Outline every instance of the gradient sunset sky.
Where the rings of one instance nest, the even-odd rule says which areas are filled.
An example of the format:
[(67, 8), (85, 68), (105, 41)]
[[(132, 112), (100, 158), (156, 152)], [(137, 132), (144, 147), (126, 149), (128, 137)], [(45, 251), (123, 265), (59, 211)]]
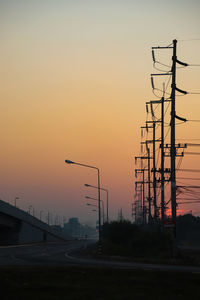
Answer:
[[(110, 218), (117, 218), (118, 209), (122, 208), (125, 218), (131, 218), (131, 205), (134, 194), (134, 156), (139, 154), (140, 146), (140, 126), (144, 125), (146, 115), (144, 102), (155, 99), (151, 89), (150, 74), (155, 71), (152, 66), (151, 46), (168, 46), (175, 37), (178, 41), (178, 58), (187, 63), (200, 64), (200, 0), (185, 1), (181, 0), (142, 0), (138, 1), (124, 0), (0, 0), (0, 35), (1, 39), (0, 56), (1, 67), (0, 72), (0, 109), (1, 113), (0, 124), (1, 149), (0, 162), (1, 175), (0, 186), (0, 198), (10, 203), (14, 203), (14, 198), (19, 197), (17, 205), (26, 211), (31, 204), (37, 212), (41, 210), (68, 217), (79, 217), (81, 221), (95, 221), (97, 216), (86, 206), (85, 195), (97, 197), (96, 190), (84, 187), (84, 183), (97, 185), (97, 178), (95, 170), (64, 164), (65, 159), (100, 167), (102, 187), (109, 188), (110, 198)], [(177, 71), (177, 85), (186, 91), (200, 92), (200, 67), (189, 67)], [(177, 114), (188, 119), (200, 119), (200, 95), (188, 95), (177, 100)], [(200, 123), (188, 123), (177, 127), (177, 138), (199, 138)], [(200, 158), (192, 156), (184, 158), (182, 168), (200, 168)], [(157, 52), (159, 59), (171, 65), (171, 52)], [(200, 212), (199, 203), (192, 211)], [(155, 83), (162, 86), (162, 81)]]

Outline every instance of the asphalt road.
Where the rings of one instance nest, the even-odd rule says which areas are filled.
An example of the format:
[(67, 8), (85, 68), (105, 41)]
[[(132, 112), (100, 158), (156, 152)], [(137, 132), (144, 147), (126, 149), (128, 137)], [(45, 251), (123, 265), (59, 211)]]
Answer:
[(86, 248), (88, 244), (95, 241), (78, 240), (76, 241), (72, 241), (56, 243), (46, 243), (26, 245), (4, 246), (0, 246), (0, 266), (23, 266), (27, 265), (32, 266), (68, 266), (72, 265), (77, 266), (105, 267), (123, 269), (139, 269), (148, 270), (171, 271), (189, 272), (196, 273), (200, 273), (200, 267), (188, 266), (164, 265), (156, 264), (138, 263), (123, 261), (117, 261), (91, 258), (78, 255), (78, 256), (73, 254), (78, 250), (81, 255), (81, 250)]
[(90, 241), (80, 240), (63, 242), (51, 243), (46, 243), (28, 244), (22, 245), (4, 246), (0, 246), (0, 266), (5, 265), (64, 265), (75, 264), (68, 255), (78, 249), (84, 249)]

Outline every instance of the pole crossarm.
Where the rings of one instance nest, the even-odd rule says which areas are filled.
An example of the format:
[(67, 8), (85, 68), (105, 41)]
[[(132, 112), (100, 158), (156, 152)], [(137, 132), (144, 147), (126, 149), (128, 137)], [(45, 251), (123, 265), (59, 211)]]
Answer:
[(150, 48), (153, 49), (173, 49), (173, 47), (171, 46), (164, 46), (166, 47), (160, 46), (154, 46)]
[(140, 159), (149, 159), (149, 157), (147, 156), (135, 156), (135, 160)]
[[(151, 100), (146, 102), (146, 104), (161, 104), (163, 100), (162, 99), (160, 100)], [(164, 102), (169, 102), (172, 101), (168, 99), (164, 99)]]
[[(138, 184), (143, 184), (143, 182), (144, 181), (135, 181), (136, 186)], [(153, 181), (145, 181), (144, 183), (149, 183), (147, 184), (152, 183), (153, 183)]]
[(161, 76), (166, 75), (171, 76), (173, 74), (170, 72), (168, 73), (161, 73), (151, 74), (151, 76)]
[[(148, 123), (152, 124), (155, 123), (159, 123), (163, 121), (159, 120), (154, 121), (156, 120), (154, 120), (152, 121), (146, 121), (146, 124), (150, 124)], [(150, 128), (151, 128), (151, 127), (147, 127)], [(152, 127), (152, 128), (153, 128), (154, 127)]]
[[(175, 144), (174, 147), (177, 148), (187, 148), (187, 144), (183, 144), (179, 143), (180, 144)], [(164, 148), (171, 148), (171, 144), (166, 144), (165, 143)]]
[[(149, 144), (154, 142), (154, 140), (147, 140), (143, 142), (140, 142), (140, 144)], [(162, 140), (160, 139), (156, 139), (155, 142), (159, 142)]]

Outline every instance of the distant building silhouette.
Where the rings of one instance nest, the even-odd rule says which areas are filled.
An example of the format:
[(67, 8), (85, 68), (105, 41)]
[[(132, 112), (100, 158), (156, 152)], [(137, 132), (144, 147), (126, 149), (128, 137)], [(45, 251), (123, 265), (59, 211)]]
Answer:
[(76, 217), (72, 217), (74, 218), (69, 218), (68, 222), (66, 223), (64, 223), (63, 232), (66, 237), (70, 238), (80, 238), (91, 237), (96, 235), (96, 229), (87, 225), (84, 225), (80, 223), (78, 218)]

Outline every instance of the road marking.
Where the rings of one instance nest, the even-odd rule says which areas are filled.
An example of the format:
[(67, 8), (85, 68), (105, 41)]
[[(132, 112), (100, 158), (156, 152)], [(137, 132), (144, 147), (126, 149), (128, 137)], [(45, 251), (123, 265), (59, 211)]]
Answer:
[(41, 245), (41, 243), (29, 243), (31, 244), (26, 244), (14, 245), (4, 246), (0, 246), (0, 249), (4, 249), (15, 248), (23, 247), (35, 245)]

